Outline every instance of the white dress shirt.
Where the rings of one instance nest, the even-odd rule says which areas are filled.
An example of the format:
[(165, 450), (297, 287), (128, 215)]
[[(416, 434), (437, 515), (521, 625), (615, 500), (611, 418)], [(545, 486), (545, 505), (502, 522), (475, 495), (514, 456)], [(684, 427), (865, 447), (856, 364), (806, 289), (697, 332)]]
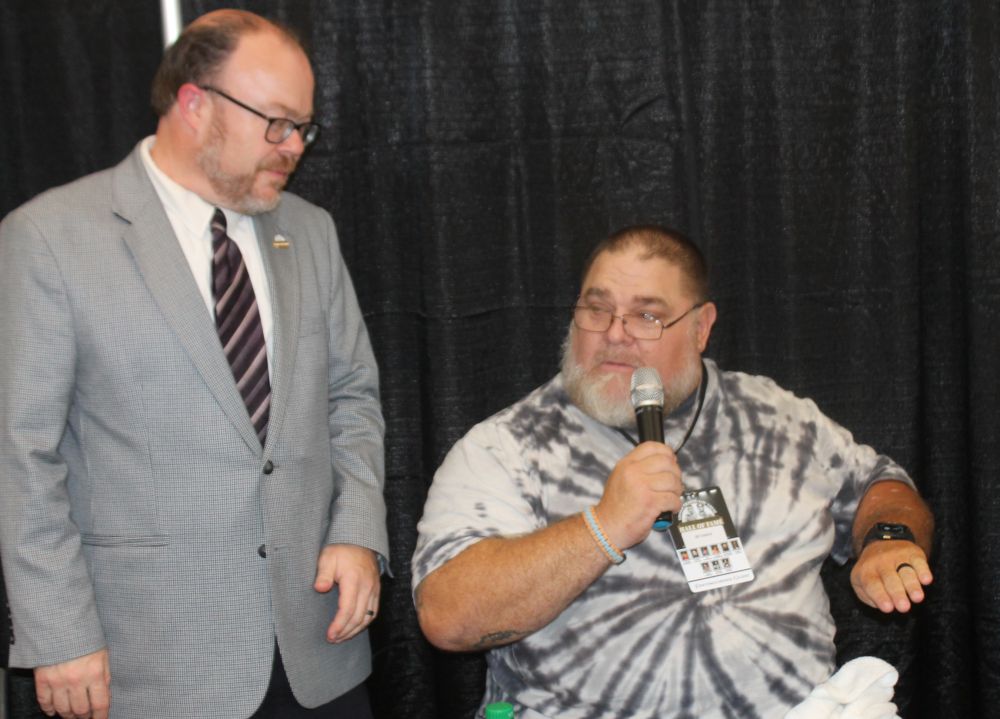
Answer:
[[(148, 136), (140, 145), (141, 158), (169, 219), (210, 315), (214, 319), (214, 299), (212, 291), (212, 261), (213, 253), (210, 223), (216, 207), (170, 178), (157, 166), (150, 153), (156, 136)], [(270, 291), (252, 217), (221, 207), (226, 217), (228, 234), (238, 246), (243, 256), (254, 291), (261, 319), (268, 357), (269, 374), (273, 366), (272, 347), (273, 318)]]

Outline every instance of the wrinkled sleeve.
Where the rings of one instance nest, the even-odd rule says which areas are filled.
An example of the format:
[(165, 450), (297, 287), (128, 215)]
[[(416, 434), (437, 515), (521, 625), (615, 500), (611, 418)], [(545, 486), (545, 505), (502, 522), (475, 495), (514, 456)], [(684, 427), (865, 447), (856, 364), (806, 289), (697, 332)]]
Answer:
[(475, 427), (451, 449), (435, 476), (425, 504), (423, 516), (418, 525), (418, 541), (412, 560), (413, 589), (417, 587), (426, 576), (476, 542), (487, 537), (526, 534), (540, 528), (536, 513), (532, 511), (530, 498), (538, 494), (537, 477), (524, 467), (514, 441), (491, 420)]
[(13, 640), (10, 655), (11, 666), (31, 667), (62, 662), (100, 649), (105, 642), (95, 603), (93, 588), (82, 551), (79, 529), (71, 519), (66, 460), (60, 450), (75, 392), (76, 349), (72, 310), (58, 262), (41, 231), (23, 208), (9, 215), (0, 227), (0, 368), (0, 546), (11, 613)]
[(380, 570), (386, 571), (389, 553), (384, 496), (384, 421), (380, 404), (378, 368), (351, 279), (344, 262), (332, 218), (324, 212), (323, 217), (327, 240), (331, 277), (328, 307), (329, 337), (328, 355), (329, 423), (331, 459), (337, 487), (336, 499), (331, 508), (330, 527), (326, 544), (347, 543), (369, 548), (379, 555)]
[(828, 477), (839, 485), (830, 508), (835, 525), (835, 537), (831, 557), (842, 565), (852, 557), (852, 527), (855, 514), (861, 499), (869, 488), (876, 482), (888, 480), (902, 481), (915, 489), (914, 483), (905, 470), (887, 456), (878, 453), (868, 445), (856, 443), (850, 431), (816, 411), (820, 440), (821, 456), (826, 458)]

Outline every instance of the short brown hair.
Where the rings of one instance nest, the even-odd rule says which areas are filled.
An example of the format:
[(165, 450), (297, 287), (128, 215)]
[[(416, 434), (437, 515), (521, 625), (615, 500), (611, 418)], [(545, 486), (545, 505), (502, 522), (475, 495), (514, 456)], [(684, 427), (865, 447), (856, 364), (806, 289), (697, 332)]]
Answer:
[(604, 252), (619, 252), (635, 246), (639, 247), (645, 252), (644, 259), (660, 258), (678, 267), (689, 282), (689, 287), (697, 302), (709, 301), (709, 280), (707, 262), (698, 247), (688, 238), (676, 230), (656, 225), (636, 225), (623, 228), (613, 233), (597, 245), (586, 260), (581, 277), (581, 283), (585, 280), (596, 258)]
[(287, 40), (305, 52), (301, 42), (295, 32), (282, 24), (249, 12), (230, 9), (211, 13), (196, 20), (187, 26), (174, 43), (166, 50), (153, 80), (151, 91), (151, 106), (159, 117), (165, 116), (176, 100), (177, 90), (186, 83), (202, 84), (208, 82), (234, 51), (241, 37), (246, 34), (268, 31), (276, 31)]

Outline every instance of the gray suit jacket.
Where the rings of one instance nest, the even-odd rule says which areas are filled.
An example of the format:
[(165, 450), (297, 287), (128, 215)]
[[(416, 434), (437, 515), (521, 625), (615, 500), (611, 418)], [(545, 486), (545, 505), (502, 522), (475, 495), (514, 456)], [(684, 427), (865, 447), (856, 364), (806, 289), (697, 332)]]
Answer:
[[(0, 226), (0, 546), (13, 618), (12, 667), (53, 664), (109, 646), (112, 675), (112, 717), (246, 717), (256, 708), (266, 688), (276, 635), (294, 693), (307, 707), (326, 702), (360, 682), (371, 670), (367, 634), (342, 645), (327, 644), (325, 630), (337, 610), (337, 591), (322, 596), (312, 589), (319, 551), (326, 543), (352, 543), (388, 556), (383, 496), (383, 434), (374, 357), (329, 214), (287, 192), (278, 210), (259, 216), (256, 227), (274, 301), (272, 404), (266, 446), (260, 446), (189, 267), (136, 150), (118, 166), (43, 194), (10, 214)], [(286, 248), (272, 244), (278, 234), (289, 242)]]

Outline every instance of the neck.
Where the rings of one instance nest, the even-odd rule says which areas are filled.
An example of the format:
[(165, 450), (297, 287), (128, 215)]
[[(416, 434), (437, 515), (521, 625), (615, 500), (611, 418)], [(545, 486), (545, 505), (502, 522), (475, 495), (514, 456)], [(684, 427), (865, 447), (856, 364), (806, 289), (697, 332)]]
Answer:
[(157, 129), (154, 142), (149, 154), (159, 170), (182, 187), (193, 192), (211, 204), (219, 205), (218, 200), (194, 160), (196, 156), (196, 149), (178, 135), (166, 118), (162, 118)]

